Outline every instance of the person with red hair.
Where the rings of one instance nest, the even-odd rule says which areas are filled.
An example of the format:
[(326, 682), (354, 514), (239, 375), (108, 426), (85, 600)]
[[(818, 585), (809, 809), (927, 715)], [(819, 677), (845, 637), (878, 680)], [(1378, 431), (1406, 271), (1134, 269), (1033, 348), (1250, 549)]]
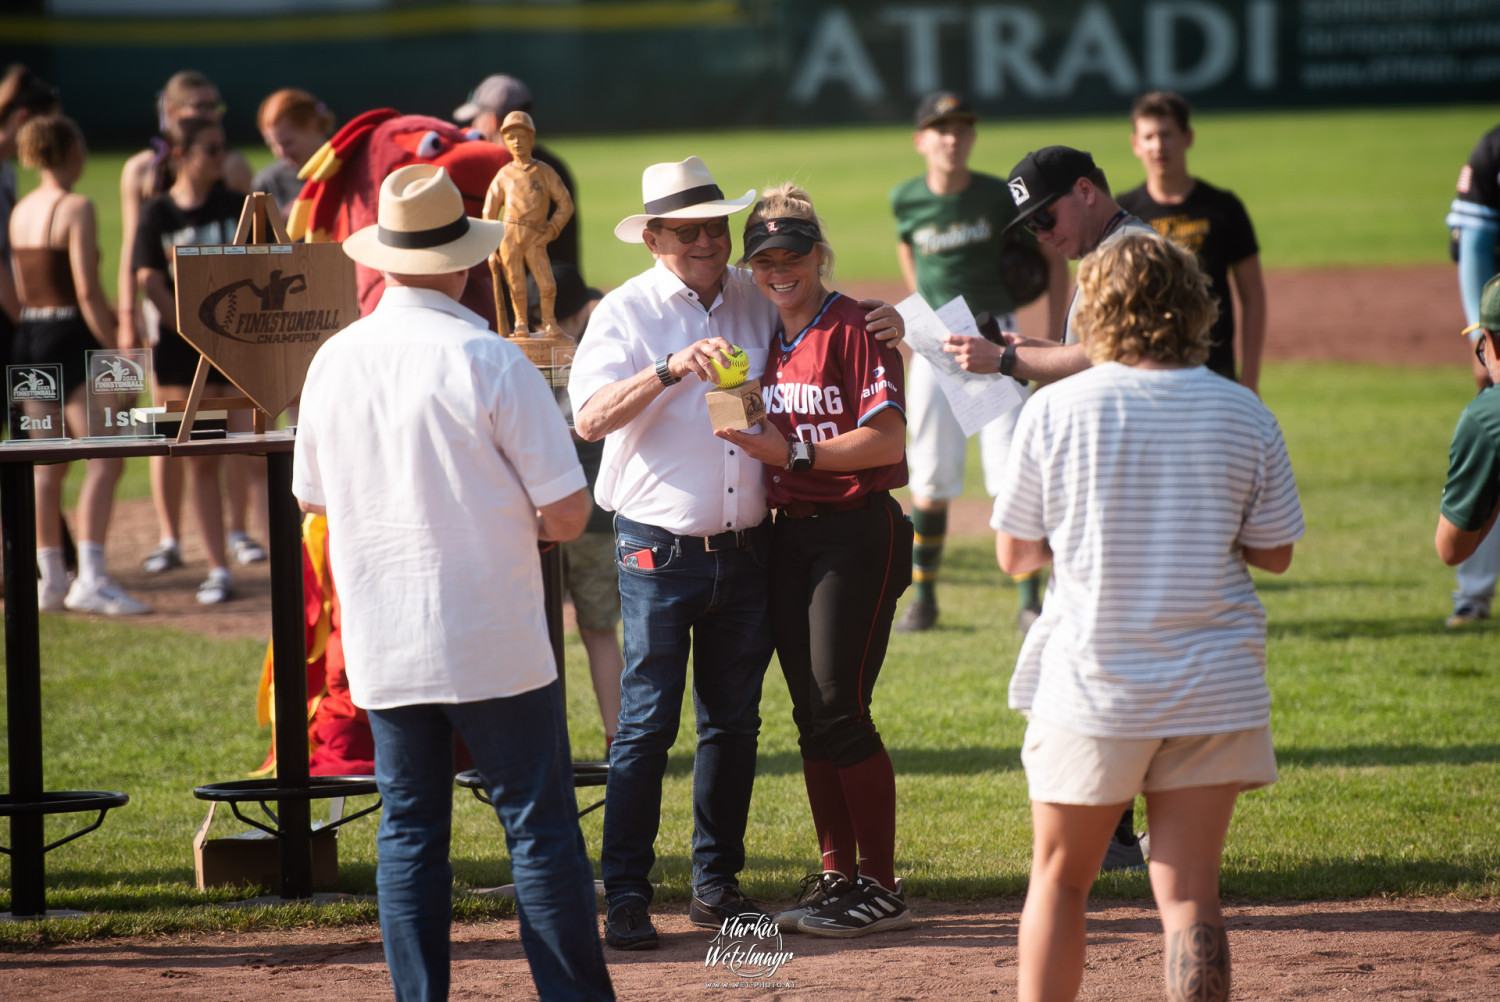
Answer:
[(299, 172), (317, 150), (326, 143), (335, 130), (336, 118), (324, 103), (306, 91), (294, 88), (283, 88), (272, 93), (261, 102), (257, 115), (257, 126), (267, 146), (276, 157), (276, 161), (258, 171), (252, 181), (252, 190), (270, 193), (285, 219), (302, 188)]

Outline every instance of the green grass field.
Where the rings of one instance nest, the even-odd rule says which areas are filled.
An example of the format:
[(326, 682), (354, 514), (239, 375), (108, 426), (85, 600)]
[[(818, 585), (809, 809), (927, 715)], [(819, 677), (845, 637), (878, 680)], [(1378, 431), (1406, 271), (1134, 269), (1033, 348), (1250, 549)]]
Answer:
[[(1308, 533), (1287, 576), (1258, 578), (1269, 615), (1269, 675), (1282, 782), (1242, 798), (1229, 840), (1222, 887), (1230, 897), (1271, 899), (1430, 894), (1491, 897), (1500, 891), (1500, 798), (1500, 724), (1492, 710), (1497, 676), (1492, 625), (1455, 635), (1442, 627), (1452, 575), (1434, 557), (1430, 543), (1453, 418), (1470, 390), (1466, 371), (1278, 364), (1267, 367), (1267, 401), (1283, 422), (1306, 510)], [(356, 921), (373, 917), (373, 904), (245, 912), (204, 909), (192, 885), (190, 839), (204, 808), (189, 792), (196, 784), (239, 777), (260, 762), (269, 739), (253, 723), (253, 698), (262, 648), (259, 642), (219, 642), (166, 629), (48, 616), (43, 620), (44, 720), (48, 788), (120, 788), (134, 798), (98, 831), (49, 855), (49, 903), (99, 911), (87, 919), (0, 926), (0, 943), (20, 948), (53, 939), (115, 933)], [(899, 791), (898, 866), (916, 895), (951, 899), (1023, 893), (1029, 865), (1029, 813), (1018, 749), (1024, 721), (1006, 708), (1006, 687), (1019, 643), (1012, 629), (1014, 594), (996, 568), (989, 539), (954, 540), (943, 577), (944, 629), (894, 637), (876, 696), (875, 713), (896, 765)], [(762, 748), (752, 812), (746, 885), (751, 894), (784, 899), (816, 861), (786, 694), (774, 664), (766, 684)], [(663, 900), (685, 900), (689, 878), (691, 735), (686, 726), (673, 753), (666, 783), (658, 876)], [(456, 792), (455, 870), (461, 888), (493, 886), (509, 879), (498, 824), (468, 793)], [(570, 721), (578, 757), (598, 756), (603, 737), (575, 633), (567, 647)], [(373, 891), (374, 819), (348, 825), (341, 839), (342, 884), (351, 891)], [(1102, 878), (1100, 891), (1133, 898), (1149, 894), (1144, 875)], [(505, 914), (506, 902), (462, 893), (459, 915)], [(583, 821), (591, 855), (598, 859), (600, 816)]]
[[(1194, 118), (1198, 139), (1189, 159), (1194, 172), (1239, 194), (1253, 216), (1267, 267), (1426, 263), (1444, 261), (1448, 246), (1442, 222), (1458, 170), (1478, 136), (1496, 123), (1495, 109), (1470, 106), (1365, 111), (1204, 114)], [(887, 194), (896, 183), (924, 169), (904, 127), (878, 127), (707, 133), (662, 133), (635, 138), (542, 136), (572, 167), (579, 190), (585, 273), (592, 283), (609, 289), (650, 263), (643, 247), (621, 243), (611, 234), (616, 221), (640, 210), (640, 174), (647, 164), (700, 155), (730, 196), (792, 178), (804, 183), (825, 219), (838, 257), (838, 276), (844, 280), (899, 279)], [(973, 160), (975, 168), (1004, 176), (1026, 151), (1057, 142), (1091, 150), (1118, 191), (1136, 186), (1144, 175), (1129, 150), (1129, 122), (1110, 118), (982, 125)], [(99, 206), (105, 282), (113, 295), (119, 251), (118, 182), (122, 153), (95, 153), (80, 186)], [(257, 167), (268, 161), (270, 153), (260, 148), (243, 150)]]
[[(1442, 627), (1452, 578), (1430, 547), (1452, 422), (1473, 390), (1467, 370), (1270, 364), (1262, 385), (1286, 432), (1307, 515), (1308, 533), (1287, 576), (1258, 578), (1269, 615), (1269, 675), (1282, 782), (1242, 798), (1226, 852), (1223, 887), (1227, 896), (1268, 899), (1434, 894), (1490, 898), (1500, 892), (1500, 723), (1495, 716), (1494, 626), (1453, 634)], [(48, 855), (49, 904), (96, 910), (91, 918), (0, 926), (0, 944), (15, 948), (88, 935), (369, 920), (374, 904), (240, 911), (206, 910), (192, 886), (191, 836), (203, 814), (193, 786), (241, 776), (261, 762), (270, 735), (255, 728), (252, 708), (262, 643), (216, 641), (157, 627), (46, 616), (42, 626), (47, 787), (125, 789), (134, 799), (99, 831)], [(950, 899), (1023, 892), (1029, 867), (1030, 821), (1018, 749), (1024, 722), (1004, 704), (1018, 642), (1011, 628), (1015, 595), (996, 568), (989, 539), (954, 539), (943, 576), (944, 629), (893, 638), (874, 706), (899, 774), (898, 865), (915, 894)], [(1241, 193), (1251, 208), (1270, 267), (1440, 262), (1446, 253), (1441, 221), (1458, 164), (1494, 114), (1474, 109), (1202, 116), (1194, 170)], [(920, 168), (902, 128), (551, 140), (576, 171), (582, 193), (586, 264), (593, 282), (608, 286), (646, 266), (644, 251), (613, 240), (613, 223), (638, 208), (640, 168), (651, 162), (702, 154), (731, 194), (793, 176), (806, 183), (829, 220), (844, 279), (895, 278), (885, 191)], [(774, 664), (766, 685), (763, 738), (745, 879), (749, 893), (783, 899), (816, 860), (786, 696)], [(984, 127), (976, 164), (1000, 173), (1024, 150), (1056, 141), (1092, 148), (1120, 187), (1140, 176), (1117, 120)], [(691, 736), (684, 727), (666, 779), (659, 870), (664, 900), (685, 900), (689, 877)], [(455, 873), (464, 890), (506, 882), (509, 868), (495, 819), (467, 794), (456, 794)], [(567, 646), (570, 722), (578, 757), (597, 757), (604, 743), (576, 633)], [(373, 818), (343, 829), (341, 883), (351, 891), (373, 891)], [(120, 158), (99, 155), (86, 179), (102, 211), (107, 282), (111, 284), (118, 243), (112, 193)], [(461, 893), (459, 916), (506, 914), (503, 900)], [(1105, 878), (1109, 894), (1145, 897), (1142, 875)], [(600, 816), (583, 821), (591, 855), (598, 859)], [(9, 907), (9, 861), (0, 861), (0, 912)], [(122, 495), (146, 493), (138, 469)]]

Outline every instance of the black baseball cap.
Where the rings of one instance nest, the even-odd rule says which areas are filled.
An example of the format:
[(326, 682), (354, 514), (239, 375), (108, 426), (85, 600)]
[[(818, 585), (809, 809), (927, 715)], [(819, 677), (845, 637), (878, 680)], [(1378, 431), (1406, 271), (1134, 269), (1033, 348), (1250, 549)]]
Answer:
[(802, 255), (809, 254), (823, 238), (817, 221), (791, 217), (781, 217), (760, 220), (746, 228), (744, 235), (744, 253), (742, 259), (747, 261), (760, 251), (777, 248), (787, 249)]
[(1027, 154), (1010, 172), (1008, 186), (1018, 211), (1017, 217), (1007, 225), (1006, 230), (1021, 224), (1035, 213), (1068, 193), (1078, 179), (1096, 171), (1096, 166), (1090, 153), (1065, 146), (1050, 146)]
[(940, 121), (951, 119), (961, 120), (972, 124), (978, 120), (978, 116), (974, 111), (966, 98), (961, 94), (949, 91), (937, 91), (925, 97), (919, 105), (915, 115), (915, 125), (918, 130), (925, 129)]

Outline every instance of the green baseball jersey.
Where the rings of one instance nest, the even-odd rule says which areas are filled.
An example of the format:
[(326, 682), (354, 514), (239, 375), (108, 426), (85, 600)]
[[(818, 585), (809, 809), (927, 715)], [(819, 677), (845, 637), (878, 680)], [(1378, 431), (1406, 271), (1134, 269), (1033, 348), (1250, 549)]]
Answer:
[(1492, 387), (1484, 390), (1462, 411), (1451, 442), (1449, 473), (1443, 491), (1440, 512), (1457, 528), (1470, 531), (1482, 528), (1500, 500), (1500, 391)]
[[(974, 172), (965, 191), (949, 195), (932, 194), (923, 175), (899, 184), (890, 194), (899, 240), (910, 246), (914, 259), (919, 293), (930, 306), (937, 307), (962, 294), (973, 312), (987, 311), (997, 317), (1014, 311), (1013, 298), (1001, 280), (1000, 262), (1003, 229), (1017, 213), (1005, 180), (989, 175)], [(1034, 242), (1034, 236), (1023, 230), (1020, 239)]]

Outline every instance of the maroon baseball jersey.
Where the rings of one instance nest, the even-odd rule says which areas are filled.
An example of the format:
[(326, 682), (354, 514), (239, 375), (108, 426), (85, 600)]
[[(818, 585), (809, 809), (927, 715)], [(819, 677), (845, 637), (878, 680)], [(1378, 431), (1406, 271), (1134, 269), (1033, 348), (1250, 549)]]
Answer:
[[(901, 356), (890, 342), (879, 342), (866, 330), (863, 310), (848, 296), (834, 294), (811, 324), (788, 345), (785, 333), (773, 338), (761, 390), (768, 419), (788, 440), (798, 438), (818, 444), (856, 429), (877, 412), (892, 406), (905, 415), (904, 371)], [(853, 499), (871, 491), (895, 488), (908, 483), (905, 459), (898, 463), (852, 472), (811, 471), (794, 473), (768, 466), (766, 471), (767, 503), (774, 507), (795, 500), (826, 502)]]

